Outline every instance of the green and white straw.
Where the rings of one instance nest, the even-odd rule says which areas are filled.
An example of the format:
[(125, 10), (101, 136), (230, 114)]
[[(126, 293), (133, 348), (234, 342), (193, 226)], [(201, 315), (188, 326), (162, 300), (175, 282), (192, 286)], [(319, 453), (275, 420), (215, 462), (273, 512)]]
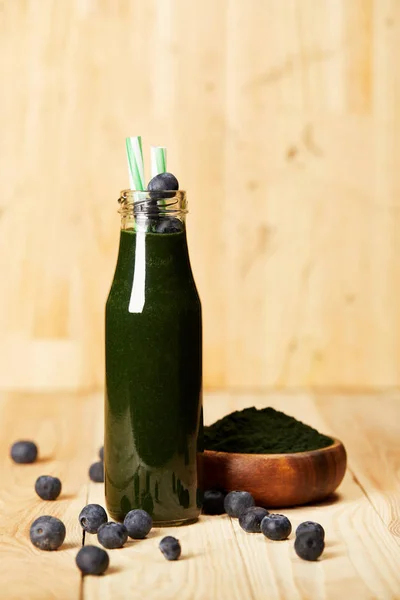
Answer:
[(130, 188), (139, 191), (143, 191), (145, 188), (144, 165), (143, 156), (141, 136), (132, 137), (126, 138), (126, 147), (129, 170)]
[(166, 155), (167, 151), (166, 147), (156, 146), (151, 146), (151, 176), (152, 178), (161, 173), (166, 172)]

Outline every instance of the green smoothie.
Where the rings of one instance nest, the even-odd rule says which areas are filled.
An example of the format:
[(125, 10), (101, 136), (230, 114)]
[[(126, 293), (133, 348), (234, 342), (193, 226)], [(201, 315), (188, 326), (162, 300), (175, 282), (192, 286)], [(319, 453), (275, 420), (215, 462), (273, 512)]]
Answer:
[(115, 274), (106, 307), (106, 384), (105, 407), (105, 482), (107, 508), (113, 519), (122, 520), (131, 509), (141, 508), (149, 512), (156, 523), (179, 524), (196, 520), (200, 511), (199, 500), (200, 496), (196, 461), (201, 420), (202, 370), (202, 339), (201, 306), (190, 266), (185, 228), (182, 224), (182, 231), (175, 233), (136, 233), (131, 229), (121, 231), (119, 253)]

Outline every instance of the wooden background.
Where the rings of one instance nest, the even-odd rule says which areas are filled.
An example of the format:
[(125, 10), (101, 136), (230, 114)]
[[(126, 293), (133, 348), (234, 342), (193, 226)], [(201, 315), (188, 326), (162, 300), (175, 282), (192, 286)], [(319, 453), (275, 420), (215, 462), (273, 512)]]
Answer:
[(169, 169), (177, 173), (190, 199), (189, 233), (192, 262), (203, 303), (205, 323), (205, 386), (214, 387), (371, 389), (400, 383), (400, 0), (44, 0), (1, 0), (0, 5), (0, 182), (0, 388), (96, 388), (103, 383), (103, 309), (116, 258), (119, 221), (116, 213), (118, 192), (128, 184), (124, 146), (124, 136), (142, 134), (145, 145), (166, 144), (169, 152)]

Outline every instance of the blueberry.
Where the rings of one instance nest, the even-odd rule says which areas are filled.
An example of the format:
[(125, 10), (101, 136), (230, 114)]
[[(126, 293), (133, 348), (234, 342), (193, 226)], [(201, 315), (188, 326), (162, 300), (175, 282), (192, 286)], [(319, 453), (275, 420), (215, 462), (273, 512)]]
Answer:
[(309, 532), (305, 531), (297, 535), (294, 546), (296, 552), (299, 557), (305, 560), (312, 561), (316, 561), (320, 557), (323, 552), (325, 546), (324, 541), (320, 536), (321, 535), (314, 532)]
[(42, 475), (36, 481), (35, 486), (35, 490), (39, 497), (45, 500), (54, 500), (60, 495), (62, 487), (61, 481), (57, 477), (47, 476)]
[(102, 446), (99, 450), (99, 457), (101, 461), (104, 461), (104, 446)]
[(241, 491), (231, 491), (226, 495), (224, 502), (224, 507), (226, 512), (230, 517), (239, 518), (240, 514), (245, 510), (255, 505), (255, 502), (252, 496), (249, 492)]
[(109, 557), (106, 551), (101, 548), (95, 546), (87, 545), (80, 549), (76, 557), (76, 563), (81, 572), (85, 575), (101, 575), (106, 571), (109, 565)]
[(262, 519), (261, 526), (261, 531), (267, 538), (272, 540), (279, 541), (284, 540), (288, 538), (292, 530), (291, 524), (289, 520), (286, 516), (279, 514), (269, 514)]
[(37, 458), (38, 453), (38, 449), (35, 443), (31, 441), (18, 441), (13, 444), (11, 448), (10, 454), (12, 459), (15, 463), (23, 464), (27, 464), (35, 462)]
[(171, 536), (166, 536), (160, 541), (159, 546), (160, 550), (166, 559), (170, 561), (176, 560), (180, 557), (181, 553), (181, 548), (179, 540)]
[(158, 233), (178, 233), (183, 231), (183, 224), (181, 220), (177, 218), (171, 217), (165, 217), (157, 222), (154, 230)]
[(57, 518), (50, 516), (41, 516), (33, 522), (30, 528), (30, 539), (33, 545), (43, 550), (50, 551), (57, 550), (62, 544), (66, 535), (66, 530), (62, 521)]
[(124, 524), (127, 530), (129, 536), (134, 539), (141, 539), (145, 538), (150, 531), (152, 527), (153, 523), (151, 516), (145, 511), (141, 509), (130, 510), (126, 516), (124, 520)]
[(169, 198), (174, 196), (173, 192), (169, 194), (163, 193), (167, 190), (171, 190), (175, 191), (179, 190), (179, 183), (177, 179), (173, 174), (167, 172), (159, 174), (152, 178), (148, 185), (148, 190), (152, 192), (150, 195), (152, 199), (156, 199)]
[(97, 533), (100, 526), (107, 522), (108, 520), (106, 512), (103, 507), (97, 504), (89, 504), (83, 508), (79, 516), (79, 521), (82, 527), (86, 532), (91, 533)]
[(307, 521), (302, 523), (297, 527), (296, 532), (296, 537), (301, 534), (306, 532), (311, 533), (319, 537), (323, 540), (325, 539), (325, 532), (323, 527), (318, 523), (310, 521)]
[(251, 507), (242, 512), (239, 518), (239, 523), (242, 529), (248, 533), (261, 533), (261, 520), (270, 513), (267, 510), (261, 507)]
[(125, 543), (128, 537), (128, 533), (126, 527), (121, 523), (112, 522), (108, 522), (100, 526), (98, 530), (98, 540), (102, 546), (109, 549), (121, 548)]
[(102, 461), (100, 461), (92, 464), (89, 469), (89, 476), (92, 481), (100, 483), (104, 482), (104, 465)]
[(225, 512), (224, 504), (225, 494), (218, 490), (208, 490), (204, 492), (203, 503), (203, 513), (210, 515), (217, 515), (224, 514)]

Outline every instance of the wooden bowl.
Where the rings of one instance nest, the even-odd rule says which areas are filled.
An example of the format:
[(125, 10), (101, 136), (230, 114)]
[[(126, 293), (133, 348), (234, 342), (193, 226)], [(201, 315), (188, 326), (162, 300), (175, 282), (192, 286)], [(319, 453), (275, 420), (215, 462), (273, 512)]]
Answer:
[(219, 452), (206, 450), (203, 455), (201, 469), (205, 489), (245, 490), (251, 493), (255, 499), (256, 505), (268, 507), (288, 507), (322, 500), (336, 489), (344, 477), (347, 461), (346, 451), (341, 441), (334, 439), (333, 444), (325, 448), (319, 450), (295, 453), (279, 454), (246, 454)]

